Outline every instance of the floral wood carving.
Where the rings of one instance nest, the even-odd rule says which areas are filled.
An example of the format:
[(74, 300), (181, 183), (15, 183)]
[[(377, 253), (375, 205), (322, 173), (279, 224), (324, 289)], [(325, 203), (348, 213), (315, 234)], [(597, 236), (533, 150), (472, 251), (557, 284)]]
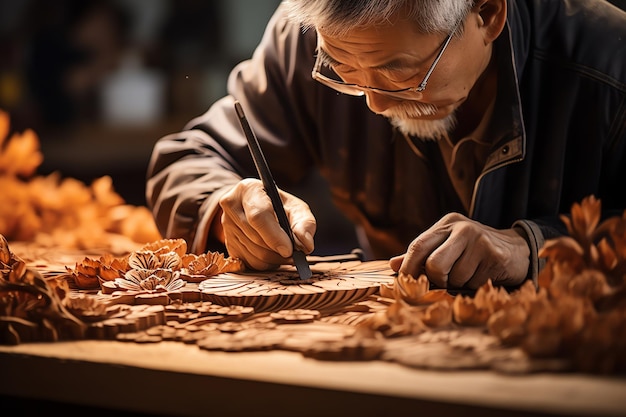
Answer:
[[(612, 217), (600, 223), (601, 203), (591, 195), (572, 207), (571, 217), (561, 216), (569, 235), (547, 241), (538, 256), (548, 259), (540, 274), (537, 287), (529, 281), (510, 293), (501, 288), (494, 287), (490, 281), (478, 289), (474, 297), (456, 295), (453, 300), (429, 290), (425, 276), (415, 278), (400, 274), (392, 285), (381, 287), (381, 294), (393, 300), (387, 309), (376, 313), (359, 325), (380, 332), (386, 337), (416, 336), (426, 333), (470, 326), (485, 328), (505, 346), (517, 347), (531, 359), (542, 360), (550, 370), (567, 368), (596, 373), (626, 373), (626, 210), (621, 217)], [(423, 363), (407, 352), (405, 357), (397, 352), (393, 356), (395, 360), (409, 364)]]
[(8, 243), (4, 237), (0, 235), (0, 342), (7, 344), (17, 344), (27, 341), (52, 341), (66, 339), (83, 338), (85, 329), (84, 324), (71, 313), (62, 302), (69, 288), (60, 281), (47, 282), (39, 273), (26, 267), (25, 262), (11, 252)]
[(86, 257), (73, 268), (66, 267), (70, 280), (80, 289), (88, 290), (100, 288), (103, 294), (127, 293), (118, 302), (122, 301), (126, 302), (136, 296), (155, 296), (147, 298), (162, 304), (169, 304), (168, 294), (179, 290), (185, 286), (187, 282), (199, 282), (217, 274), (243, 270), (243, 264), (240, 260), (228, 257), (218, 252), (209, 252), (199, 255), (187, 253), (187, 242), (182, 239), (163, 239), (147, 244), (124, 257), (115, 257), (108, 253), (96, 259)]
[[(580, 203), (572, 205), (571, 216), (561, 216), (570, 235), (547, 241), (538, 255), (547, 259), (539, 277), (540, 290), (536, 300), (528, 306), (526, 319), (520, 327), (520, 345), (533, 356), (563, 356), (569, 358), (576, 370), (605, 373), (626, 373), (626, 210), (621, 216), (613, 216), (601, 222), (601, 201), (590, 195)], [(523, 322), (519, 316), (516, 321)]]

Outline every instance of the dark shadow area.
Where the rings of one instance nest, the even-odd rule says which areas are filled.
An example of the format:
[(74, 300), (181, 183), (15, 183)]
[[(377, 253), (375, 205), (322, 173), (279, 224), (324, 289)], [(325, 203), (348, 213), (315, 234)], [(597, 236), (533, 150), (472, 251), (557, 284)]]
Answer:
[(118, 410), (116, 409), (100, 408), (74, 404), (68, 404), (59, 402), (7, 396), (0, 396), (0, 405), (6, 417), (31, 417), (37, 415), (51, 415), (69, 417), (83, 417), (87, 416), (94, 417), (107, 417), (111, 416), (122, 417), (144, 417), (157, 416), (154, 414), (148, 414)]

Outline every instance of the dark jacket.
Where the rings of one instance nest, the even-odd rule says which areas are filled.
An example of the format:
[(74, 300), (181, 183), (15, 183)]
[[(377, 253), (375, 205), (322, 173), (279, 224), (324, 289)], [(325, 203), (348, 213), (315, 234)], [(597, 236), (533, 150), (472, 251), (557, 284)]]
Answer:
[(185, 238), (193, 251), (224, 250), (207, 239), (207, 230), (222, 192), (243, 177), (256, 177), (256, 172), (233, 108), (233, 97), (241, 102), (257, 135), (279, 188), (301, 181), (311, 169), (318, 168), (329, 184), (333, 202), (366, 234), (375, 258), (386, 258), (403, 252), (412, 240), (446, 213), (459, 212), (494, 228), (520, 227), (526, 232), (533, 256), (530, 275), (534, 277), (541, 266), (536, 256), (545, 239), (564, 232), (558, 216), (591, 194), (601, 199), (603, 209), (620, 214), (626, 206), (626, 14), (601, 0), (509, 0), (508, 21), (502, 36), (496, 42), (499, 66), (498, 99), (490, 133), (496, 135), (491, 153), (476, 183), (470, 211), (465, 210), (451, 183), (436, 142), (404, 137), (382, 117), (371, 112), (362, 98), (341, 95), (311, 79), (317, 38), (313, 30), (305, 32), (285, 19), (279, 6), (252, 58), (235, 67), (228, 81), (229, 96), (217, 101), (205, 114), (191, 121), (183, 131), (164, 137), (156, 144), (148, 172), (147, 198), (163, 236)]

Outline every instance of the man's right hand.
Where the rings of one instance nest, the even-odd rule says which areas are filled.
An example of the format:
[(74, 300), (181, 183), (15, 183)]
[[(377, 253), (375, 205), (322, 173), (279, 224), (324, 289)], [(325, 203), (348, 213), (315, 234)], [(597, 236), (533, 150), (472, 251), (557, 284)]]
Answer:
[[(280, 226), (270, 199), (264, 189), (262, 182), (256, 179), (243, 179), (220, 199), (219, 203), (223, 212), (221, 218), (226, 247), (229, 256), (240, 259), (250, 268), (257, 270), (273, 269), (280, 265), (290, 263), (293, 249), (290, 238)], [(279, 194), (281, 198), (292, 229), (296, 246), (307, 254), (312, 252), (314, 248), (314, 241), (313, 237), (316, 231), (316, 221), (307, 203), (289, 193), (279, 190)]]

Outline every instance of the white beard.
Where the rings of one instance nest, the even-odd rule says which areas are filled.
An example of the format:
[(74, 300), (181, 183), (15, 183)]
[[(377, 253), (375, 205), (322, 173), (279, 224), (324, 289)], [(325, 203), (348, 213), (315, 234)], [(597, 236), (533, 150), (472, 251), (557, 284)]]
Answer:
[(437, 141), (453, 130), (456, 124), (456, 115), (453, 113), (444, 118), (432, 120), (399, 118), (393, 117), (389, 118), (392, 125), (398, 128), (403, 133), (408, 135), (415, 136), (423, 140), (432, 140)]
[(436, 114), (437, 109), (434, 105), (416, 102), (410, 103), (404, 103), (398, 106), (388, 109), (381, 114), (390, 120), (393, 126), (397, 127), (404, 134), (415, 136), (423, 140), (438, 140), (453, 130), (457, 121), (454, 112), (442, 119), (420, 119), (421, 116)]

